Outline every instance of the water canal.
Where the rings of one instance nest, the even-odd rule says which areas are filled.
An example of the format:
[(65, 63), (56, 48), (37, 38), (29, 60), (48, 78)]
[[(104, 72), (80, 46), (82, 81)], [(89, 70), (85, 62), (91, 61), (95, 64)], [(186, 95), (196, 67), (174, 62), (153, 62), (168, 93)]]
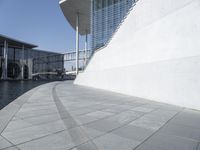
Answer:
[(32, 89), (33, 88), (43, 84), (46, 83), (51, 82), (49, 81), (35, 81), (29, 80), (27, 81), (0, 81), (0, 111), (3, 108), (18, 97), (24, 93)]

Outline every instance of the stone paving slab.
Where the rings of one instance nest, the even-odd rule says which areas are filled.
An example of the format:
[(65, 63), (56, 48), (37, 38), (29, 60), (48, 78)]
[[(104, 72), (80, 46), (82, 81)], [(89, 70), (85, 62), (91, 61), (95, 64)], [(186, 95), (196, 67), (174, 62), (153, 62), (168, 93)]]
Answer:
[(0, 149), (2, 149), (13, 146), (13, 145), (4, 138), (1, 136), (0, 137)]
[(199, 146), (200, 142), (200, 111), (193, 110), (156, 102), (144, 99), (101, 90), (94, 89), (81, 86), (73, 85), (71, 81), (54, 82), (43, 85), (31, 90), (18, 98), (6, 107), (0, 111), (0, 150), (200, 150)]
[(27, 92), (21, 96), (19, 97), (14, 101), (5, 107), (0, 111), (0, 134), (2, 133), (6, 126), (7, 126), (9, 122), (16, 114), (20, 109), (23, 104), (29, 99), (39, 87), (37, 87)]

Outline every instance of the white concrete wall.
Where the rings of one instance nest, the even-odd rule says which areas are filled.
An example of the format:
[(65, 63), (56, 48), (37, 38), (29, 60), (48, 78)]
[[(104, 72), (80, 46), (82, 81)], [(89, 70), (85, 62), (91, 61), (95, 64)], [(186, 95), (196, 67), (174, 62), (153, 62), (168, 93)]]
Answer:
[(103, 89), (109, 90), (130, 95), (146, 98), (153, 100), (196, 109), (200, 109), (200, 0), (152, 0), (140, 0), (129, 15), (107, 47), (95, 53), (84, 73), (79, 74), (74, 84), (78, 84)]

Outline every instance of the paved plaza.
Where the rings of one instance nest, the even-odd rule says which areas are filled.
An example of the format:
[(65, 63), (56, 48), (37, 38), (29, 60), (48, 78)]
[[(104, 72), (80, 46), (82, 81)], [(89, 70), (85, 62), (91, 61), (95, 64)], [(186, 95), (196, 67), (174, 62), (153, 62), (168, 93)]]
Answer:
[(199, 144), (200, 142), (200, 112), (175, 106), (165, 104), (134, 97), (119, 94), (75, 85), (69, 80), (64, 82), (52, 82), (35, 88), (16, 99), (16, 100), (0, 111), (0, 150), (76, 150), (200, 150)]

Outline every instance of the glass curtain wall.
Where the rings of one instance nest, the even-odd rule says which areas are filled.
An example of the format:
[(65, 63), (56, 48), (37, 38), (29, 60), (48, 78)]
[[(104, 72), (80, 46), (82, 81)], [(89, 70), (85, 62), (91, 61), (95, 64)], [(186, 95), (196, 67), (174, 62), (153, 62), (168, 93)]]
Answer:
[[(57, 53), (45, 51), (40, 50), (32, 49), (25, 48), (23, 52), (22, 48), (9, 46), (8, 49), (8, 53), (7, 72), (7, 77), (10, 79), (17, 79), (21, 74), (21, 70), (23, 64), (24, 70), (23, 69), (24, 79), (28, 79), (29, 75), (29, 70), (34, 73), (43, 72), (56, 71), (54, 70), (58, 71), (62, 70), (64, 65), (63, 60), (64, 60), (63, 55)], [(2, 76), (4, 60), (3, 55), (3, 47), (4, 46), (0, 45), (0, 80)]]
[(129, 11), (135, 3), (135, 0), (93, 0), (91, 16), (92, 16), (92, 49), (95, 50), (102, 47), (107, 44), (107, 43), (113, 35), (114, 33), (117, 29), (119, 25), (123, 20), (126, 16)]
[(63, 69), (64, 64), (63, 64), (64, 59), (64, 55), (62, 54), (57, 55), (59, 54), (55, 55), (51, 55), (42, 57), (34, 58), (33, 61), (33, 73), (47, 72), (51, 72), (62, 71)]
[(2, 76), (3, 60), (3, 46), (0, 45), (0, 80)]

